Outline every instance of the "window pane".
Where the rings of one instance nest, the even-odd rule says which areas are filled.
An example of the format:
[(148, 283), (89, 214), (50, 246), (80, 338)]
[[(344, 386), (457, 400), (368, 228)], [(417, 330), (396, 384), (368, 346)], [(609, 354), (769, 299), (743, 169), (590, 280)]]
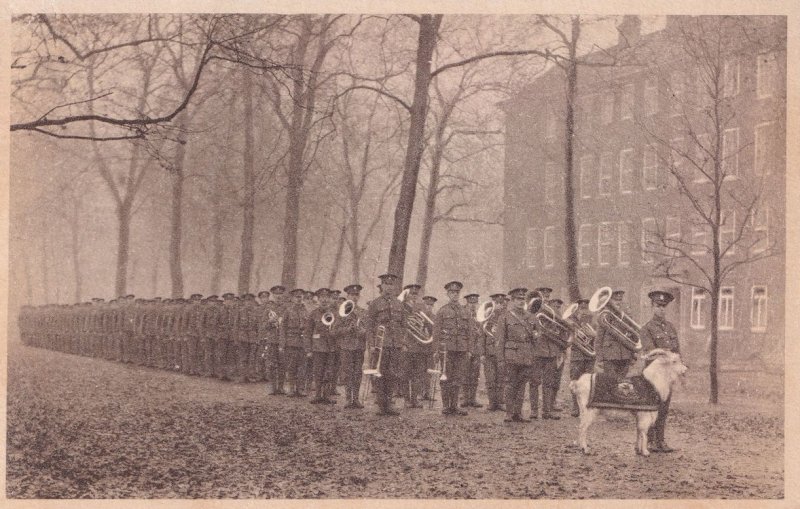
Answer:
[(598, 265), (606, 265), (610, 264), (612, 252), (613, 234), (613, 225), (609, 223), (602, 223), (598, 225)]
[(646, 146), (644, 151), (643, 172), (643, 185), (646, 190), (653, 190), (658, 187), (657, 170), (657, 154), (655, 146), (651, 145)]
[(621, 108), (620, 115), (622, 120), (629, 119), (633, 118), (635, 85), (633, 84), (628, 84), (623, 87), (622, 95)]
[(645, 83), (644, 96), (645, 114), (649, 116), (655, 114), (658, 110), (658, 84), (655, 78), (648, 78)]
[(612, 191), (612, 163), (611, 154), (604, 154), (600, 157), (599, 174), (599, 193), (602, 195), (610, 195)]
[(628, 265), (630, 262), (630, 225), (626, 222), (620, 222), (618, 225), (618, 265)]
[(634, 153), (633, 149), (625, 149), (620, 152), (620, 192), (624, 193), (628, 193), (632, 192), (633, 188), (634, 162)]
[(732, 129), (726, 129), (723, 134), (723, 145), (722, 149), (723, 154), (722, 169), (725, 176), (732, 176), (738, 174), (739, 148), (739, 128), (734, 128)]
[(768, 97), (777, 92), (778, 74), (777, 58), (775, 53), (765, 53), (757, 56), (757, 96), (760, 98)]
[(539, 242), (540, 230), (532, 228), (528, 228), (526, 232), (525, 259), (528, 267), (536, 267), (536, 262), (539, 256)]
[(589, 266), (591, 263), (591, 259), (593, 248), (593, 236), (592, 225), (585, 224), (580, 226), (579, 231), (579, 237), (578, 241), (579, 245), (579, 249), (578, 253), (579, 259), (579, 264), (582, 266)]

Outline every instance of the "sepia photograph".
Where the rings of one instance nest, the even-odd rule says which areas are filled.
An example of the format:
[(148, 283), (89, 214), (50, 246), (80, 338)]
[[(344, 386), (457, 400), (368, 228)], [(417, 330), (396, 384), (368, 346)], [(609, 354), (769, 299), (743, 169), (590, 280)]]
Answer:
[(265, 3), (252, 13), (234, 3), (204, 12), (136, 12), (118, 1), (112, 11), (33, 9), (17, 2), (8, 12), (5, 71), (8, 92), (6, 424), (5, 499), (317, 500), (329, 499), (654, 500), (718, 499), (786, 501), (785, 397), (791, 389), (785, 350), (793, 269), (786, 264), (792, 200), (787, 149), (793, 44), (787, 7), (768, 13), (683, 13), (527, 8), (526, 12), (462, 12), (389, 4), (381, 11), (335, 7), (305, 12)]

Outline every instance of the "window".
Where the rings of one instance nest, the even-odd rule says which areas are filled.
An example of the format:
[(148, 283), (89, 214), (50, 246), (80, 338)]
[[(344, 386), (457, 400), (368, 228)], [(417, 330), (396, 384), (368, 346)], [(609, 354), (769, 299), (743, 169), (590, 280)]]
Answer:
[(551, 106), (546, 106), (546, 110), (545, 113), (546, 117), (545, 124), (545, 139), (553, 139), (556, 137), (557, 125), (557, 121), (558, 121), (555, 109)]
[(753, 210), (752, 221), (754, 236), (754, 242), (752, 250), (754, 254), (763, 253), (769, 246), (769, 208), (763, 203)]
[(701, 330), (705, 329), (705, 306), (706, 294), (704, 290), (697, 288), (692, 288), (691, 306), (690, 315), (690, 326), (692, 329)]
[(669, 248), (676, 248), (680, 247), (681, 237), (681, 224), (680, 217), (676, 216), (667, 216), (665, 220), (665, 246)]
[(590, 198), (591, 196), (593, 180), (592, 168), (593, 156), (587, 155), (580, 158), (580, 192), (582, 198)]
[[(698, 135), (694, 147), (695, 157), (694, 168), (693, 170), (694, 174), (693, 183), (706, 183), (711, 181), (707, 175), (713, 173), (713, 163), (711, 155), (715, 152), (711, 144), (710, 134), (704, 133)], [(697, 167), (699, 164), (703, 167), (702, 171)]]
[(593, 247), (593, 227), (589, 224), (583, 224), (579, 227), (578, 250), (578, 258), (580, 266), (590, 266)]
[(622, 120), (633, 119), (635, 86), (634, 84), (628, 84), (623, 87), (620, 111), (620, 116)]
[(723, 72), (723, 82), (724, 86), (723, 95), (725, 97), (732, 97), (739, 94), (740, 74), (740, 66), (738, 60), (732, 59), (725, 62)]
[(545, 201), (550, 205), (556, 204), (559, 190), (559, 178), (557, 163), (549, 162), (545, 166)]
[(544, 233), (544, 264), (546, 268), (554, 267), (555, 255), (555, 227), (550, 227), (546, 227)]
[(739, 128), (726, 129), (723, 133), (722, 146), (722, 170), (725, 178), (738, 175), (739, 165)]
[(709, 239), (710, 237), (707, 224), (703, 223), (694, 223), (692, 226), (691, 252), (690, 250), (691, 255), (698, 256), (703, 255), (709, 252)]
[(630, 264), (630, 223), (626, 222), (620, 222), (617, 227), (618, 239), (618, 265), (622, 266), (626, 266)]
[(736, 215), (735, 210), (731, 210), (730, 214), (726, 214), (724, 210), (721, 217), (721, 222), (719, 232), (720, 252), (726, 256), (735, 253), (735, 247), (734, 243), (736, 238)]
[(541, 231), (535, 228), (528, 228), (526, 232), (525, 257), (527, 265), (530, 268), (536, 267), (537, 263), (536, 263), (539, 258), (539, 246)]
[(682, 179), (685, 178), (686, 164), (686, 160), (685, 156), (686, 152), (686, 145), (683, 137), (677, 137), (670, 140), (670, 169), (668, 172), (668, 180), (670, 185), (676, 188), (678, 184), (676, 175), (680, 176)]
[(658, 186), (658, 167), (656, 147), (653, 145), (647, 145), (644, 150), (643, 173), (643, 187), (647, 190), (655, 190)]
[(778, 72), (777, 57), (775, 53), (766, 53), (757, 56), (756, 89), (758, 98), (763, 98), (772, 96), (778, 89)]
[(602, 124), (607, 125), (613, 122), (614, 118), (614, 112), (615, 96), (613, 91), (608, 91), (603, 94), (602, 99), (602, 109), (601, 113), (602, 119)]
[(605, 265), (609, 265), (611, 260), (613, 240), (613, 223), (603, 223), (598, 224), (598, 264), (602, 266)]
[(722, 287), (720, 290), (719, 306), (718, 329), (721, 330), (732, 330), (734, 327), (734, 287)]
[(607, 196), (611, 194), (612, 186), (611, 182), (612, 180), (612, 163), (611, 154), (607, 154), (600, 155), (599, 168), (599, 194), (603, 196)]
[(620, 192), (624, 194), (631, 193), (633, 189), (634, 161), (634, 150), (630, 148), (620, 151)]
[(658, 100), (658, 84), (655, 78), (649, 78), (645, 81), (644, 96), (645, 115), (650, 116), (658, 112), (659, 107)]
[(781, 148), (778, 142), (778, 135), (775, 122), (769, 122), (760, 124), (755, 127), (755, 138), (754, 142), (755, 148), (754, 172), (758, 175), (771, 174), (777, 165), (778, 153)]
[(641, 242), (642, 260), (646, 263), (653, 263), (653, 253), (657, 247), (657, 224), (655, 218), (643, 218), (642, 223)]
[(767, 303), (768, 301), (767, 286), (753, 286), (751, 292), (751, 331), (756, 332), (765, 332), (767, 323)]

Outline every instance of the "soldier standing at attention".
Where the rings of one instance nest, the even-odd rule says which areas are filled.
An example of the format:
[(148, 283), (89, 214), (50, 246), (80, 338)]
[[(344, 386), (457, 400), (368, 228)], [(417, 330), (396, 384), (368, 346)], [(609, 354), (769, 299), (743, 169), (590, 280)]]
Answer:
[[(379, 276), (381, 283), (380, 287), (381, 295), (370, 303), (367, 313), (367, 334), (372, 337), (371, 343), (377, 347), (382, 347), (381, 361), (377, 368), (382, 376), (375, 378), (374, 383), (379, 416), (395, 416), (400, 414), (393, 409), (393, 392), (396, 388), (401, 368), (401, 352), (405, 345), (405, 309), (403, 303), (398, 300), (400, 279), (396, 275), (388, 273)], [(383, 327), (383, 345), (377, 339), (379, 327)]]
[[(432, 296), (425, 296), (421, 299), (423, 304), (422, 309), (424, 313), (433, 320), (435, 316), (433, 306), (438, 299)], [(434, 347), (434, 342), (424, 346), (425, 348), (425, 362), (426, 368), (435, 368)], [(421, 400), (426, 401), (430, 401), (432, 397), (431, 392), (432, 385), (427, 381), (427, 373), (425, 373), (426, 378), (423, 380)]]
[(346, 401), (345, 408), (362, 409), (363, 405), (359, 402), (359, 395), (362, 377), (362, 369), (366, 344), (365, 315), (365, 310), (358, 306), (362, 285), (352, 284), (344, 288), (347, 298), (354, 303), (354, 309), (347, 317), (336, 317), (335, 330), (339, 342), (341, 359), (341, 369), (344, 374), (346, 393)]
[(500, 357), (500, 370), (505, 373), (506, 385), (505, 401), (506, 409), (506, 414), (505, 422), (531, 422), (523, 417), (522, 412), (526, 383), (532, 379), (533, 349), (539, 333), (536, 329), (535, 320), (531, 314), (526, 311), (526, 297), (528, 290), (524, 288), (517, 288), (509, 292), (511, 299), (511, 305), (506, 312), (499, 317), (495, 331), (495, 339)]
[(311, 400), (311, 404), (335, 404), (331, 398), (331, 377), (334, 371), (332, 368), (334, 344), (334, 339), (332, 329), (332, 323), (328, 325), (324, 323), (324, 318), (330, 318), (331, 321), (335, 320), (334, 310), (331, 301), (332, 296), (328, 288), (321, 288), (315, 293), (319, 301), (319, 306), (309, 314), (306, 320), (306, 327), (305, 346), (306, 356), (313, 358), (313, 379), (316, 396)]
[(502, 356), (497, 343), (496, 332), (497, 325), (504, 312), (506, 295), (502, 293), (497, 293), (490, 296), (494, 304), (494, 309), (491, 316), (480, 330), (480, 353), (483, 357), (484, 375), (489, 402), (488, 411), (504, 410), (503, 405), (504, 374), (500, 370), (500, 360)]
[[(600, 323), (598, 325), (598, 335), (595, 343), (597, 352), (595, 368), (613, 376), (619, 380), (625, 377), (636, 356), (634, 352), (625, 347), (616, 337), (615, 333), (609, 328)], [(618, 311), (622, 311), (624, 291), (620, 290), (614, 290), (608, 304)]]
[(438, 312), (435, 320), (434, 335), (442, 355), (447, 355), (446, 368), (447, 381), (442, 384), (443, 415), (467, 415), (467, 411), (457, 408), (460, 388), (465, 383), (467, 366), (470, 357), (475, 334), (474, 321), (470, 311), (465, 307), (459, 304), (459, 294), (464, 285), (457, 281), (451, 281), (445, 285), (449, 302), (443, 306)]
[(481, 343), (483, 339), (483, 331), (480, 324), (475, 320), (480, 295), (476, 293), (472, 293), (465, 296), (466, 304), (465, 306), (470, 313), (473, 320), (472, 325), (474, 329), (473, 337), (473, 341), (470, 348), (470, 355), (469, 359), (466, 363), (466, 377), (464, 389), (463, 400), (460, 407), (469, 407), (480, 408), (484, 406), (476, 401), (478, 385), (480, 376), (482, 349)]
[(304, 397), (304, 380), (306, 375), (305, 362), (304, 340), (307, 312), (303, 302), (304, 290), (297, 288), (290, 291), (291, 301), (283, 309), (283, 314), (279, 323), (279, 350), (286, 362), (286, 371), (289, 388), (289, 397)]
[[(429, 345), (418, 341), (407, 329), (406, 334), (407, 351), (401, 352), (403, 372), (401, 380), (402, 393), (408, 408), (422, 408), (419, 398), (425, 383)], [(411, 316), (421, 312), (425, 313), (425, 308), (418, 301), (421, 286), (417, 284), (409, 284), (404, 287), (408, 292), (404, 302), (406, 306), (406, 313)], [(419, 318), (425, 330), (432, 332), (432, 330), (423, 319)], [(412, 319), (417, 320), (416, 316)]]
[[(573, 344), (571, 348), (570, 361), (570, 381), (576, 380), (586, 373), (591, 373), (594, 368), (594, 358), (584, 353)], [(576, 312), (576, 319), (578, 324), (583, 325), (587, 324), (591, 325), (592, 319), (591, 313), (588, 310), (589, 299), (582, 298), (577, 301), (579, 306)], [(573, 404), (571, 414), (574, 418), (579, 416), (579, 409), (576, 396), (572, 395)]]
[[(674, 299), (672, 294), (663, 290), (654, 290), (647, 295), (651, 300), (653, 311), (653, 318), (643, 326), (641, 333), (641, 339), (643, 347), (642, 351), (647, 352), (653, 349), (657, 348), (680, 354), (680, 346), (675, 326), (665, 318), (667, 305)], [(648, 432), (648, 441), (650, 452), (672, 453), (676, 450), (666, 444), (664, 437), (671, 397), (660, 402), (656, 421)]]

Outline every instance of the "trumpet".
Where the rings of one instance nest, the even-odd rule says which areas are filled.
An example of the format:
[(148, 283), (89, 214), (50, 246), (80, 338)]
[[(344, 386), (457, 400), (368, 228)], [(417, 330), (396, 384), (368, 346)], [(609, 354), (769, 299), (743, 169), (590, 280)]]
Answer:
[(602, 287), (595, 292), (591, 298), (589, 304), (589, 311), (594, 313), (599, 312), (598, 319), (599, 323), (607, 328), (612, 332), (614, 339), (618, 341), (624, 347), (633, 352), (638, 352), (642, 350), (642, 345), (640, 336), (641, 326), (634, 320), (622, 311), (607, 305), (611, 298), (612, 290), (610, 287)]
[(590, 357), (596, 357), (596, 352), (593, 345), (596, 332), (590, 324), (586, 323), (580, 324), (574, 315), (579, 307), (576, 302), (567, 307), (561, 318), (573, 329), (573, 343), (581, 352)]
[[(377, 327), (376, 336), (377, 347), (372, 347), (378, 351), (377, 363), (375, 368), (370, 367), (362, 370), (363, 374), (370, 376), (381, 377), (380, 367), (382, 358), (382, 354), (385, 338), (386, 327), (382, 325)], [(372, 355), (369, 355), (370, 359), (371, 359)]]
[(569, 346), (569, 337), (572, 332), (572, 329), (569, 324), (560, 318), (552, 308), (545, 303), (542, 294), (537, 294), (528, 303), (527, 307), (528, 311), (534, 315), (540, 328), (544, 331), (544, 335), (550, 340), (559, 346), (565, 348)]

